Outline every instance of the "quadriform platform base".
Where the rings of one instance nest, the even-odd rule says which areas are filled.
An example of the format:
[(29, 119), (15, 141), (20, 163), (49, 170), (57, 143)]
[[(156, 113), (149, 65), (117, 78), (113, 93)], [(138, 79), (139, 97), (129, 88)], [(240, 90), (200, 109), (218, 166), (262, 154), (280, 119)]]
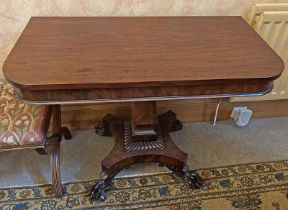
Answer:
[[(148, 130), (149, 125), (144, 126), (146, 134), (144, 135), (133, 136), (133, 124), (133, 120), (120, 119), (112, 115), (107, 115), (103, 120), (96, 128), (96, 132), (101, 135), (108, 136), (113, 136), (115, 140), (115, 144), (112, 150), (106, 158), (102, 160), (102, 172), (101, 179), (94, 184), (91, 189), (91, 198), (103, 200), (105, 199), (105, 191), (109, 190), (112, 180), (117, 174), (121, 170), (133, 164), (147, 162), (156, 162), (163, 166), (167, 167), (181, 177), (185, 182), (185, 183), (191, 187), (200, 188), (202, 185), (202, 181), (195, 171), (190, 171), (186, 164), (187, 154), (181, 150), (175, 145), (168, 133), (182, 129), (182, 122), (176, 119), (176, 114), (171, 111), (167, 112), (156, 117), (159, 123), (151, 127), (151, 135)], [(143, 110), (144, 112), (148, 110)]]

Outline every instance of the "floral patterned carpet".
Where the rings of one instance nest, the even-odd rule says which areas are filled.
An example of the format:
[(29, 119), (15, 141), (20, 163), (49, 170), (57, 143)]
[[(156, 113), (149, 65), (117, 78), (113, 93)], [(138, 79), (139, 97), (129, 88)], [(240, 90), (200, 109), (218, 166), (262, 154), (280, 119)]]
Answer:
[(124, 178), (119, 178), (114, 180), (112, 189), (107, 194), (107, 198), (105, 202), (94, 201), (90, 201), (86, 194), (87, 190), (93, 181), (82, 181), (63, 184), (64, 195), (62, 199), (57, 199), (53, 197), (50, 185), (42, 185), (14, 188), (0, 189), (0, 210), (20, 210), (33, 209), (41, 210), (64, 209), (145, 209), (151, 208), (156, 209), (172, 209), (207, 210), (246, 209), (283, 210), (288, 209), (288, 161), (277, 161), (273, 162), (245, 164), (239, 165), (198, 170), (198, 172), (204, 180), (204, 186), (199, 190), (189, 188), (175, 175), (170, 173)]

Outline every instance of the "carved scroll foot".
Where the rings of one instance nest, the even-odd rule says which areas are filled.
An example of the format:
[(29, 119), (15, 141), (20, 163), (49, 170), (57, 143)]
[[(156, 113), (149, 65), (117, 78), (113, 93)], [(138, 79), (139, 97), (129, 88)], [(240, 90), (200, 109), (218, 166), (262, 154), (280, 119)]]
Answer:
[(103, 178), (95, 182), (91, 187), (89, 195), (91, 200), (97, 200), (104, 201), (106, 199), (106, 195), (105, 194), (110, 188), (112, 184), (112, 179), (106, 176)]
[(202, 178), (198, 175), (196, 171), (189, 171), (189, 167), (186, 165), (182, 168), (184, 169), (173, 168), (175, 167), (167, 166), (167, 168), (168, 168), (172, 171), (178, 176), (183, 179), (183, 180), (189, 187), (198, 189), (202, 187), (203, 186), (203, 182)]
[(66, 127), (61, 127), (61, 133), (65, 140), (69, 140), (73, 138), (72, 137), (70, 130)]

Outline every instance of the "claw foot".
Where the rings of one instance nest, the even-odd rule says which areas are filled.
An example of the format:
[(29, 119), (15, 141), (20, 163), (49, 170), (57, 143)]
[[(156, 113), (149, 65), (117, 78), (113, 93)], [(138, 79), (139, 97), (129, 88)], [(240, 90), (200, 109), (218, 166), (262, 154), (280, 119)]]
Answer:
[(102, 179), (97, 181), (91, 186), (90, 195), (90, 200), (97, 200), (104, 201), (106, 198), (105, 192), (108, 191), (111, 186), (112, 181), (110, 180), (112, 179)]
[(102, 122), (98, 124), (95, 128), (97, 134), (103, 136), (112, 136), (112, 135), (107, 124), (103, 122)]
[(61, 127), (61, 133), (65, 140), (69, 140), (73, 138), (72, 137), (70, 130), (66, 127)]
[(188, 171), (190, 172), (185, 172), (182, 177), (185, 183), (189, 186), (193, 188), (200, 189), (203, 185), (203, 181), (201, 177), (194, 171)]
[(183, 124), (180, 120), (176, 119), (173, 124), (173, 125), (170, 130), (170, 132), (172, 132), (180, 130), (183, 128)]
[(183, 179), (183, 180), (189, 187), (199, 189), (203, 186), (203, 179), (198, 175), (196, 171), (189, 171), (189, 169), (187, 165), (186, 165), (181, 169), (169, 166), (166, 167), (168, 168), (181, 178)]

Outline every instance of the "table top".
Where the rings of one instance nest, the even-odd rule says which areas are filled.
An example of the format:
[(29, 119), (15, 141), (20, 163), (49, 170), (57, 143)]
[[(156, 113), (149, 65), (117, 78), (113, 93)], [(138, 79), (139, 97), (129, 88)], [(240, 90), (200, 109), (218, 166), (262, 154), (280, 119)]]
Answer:
[[(91, 100), (103, 98), (140, 97), (159, 97), (163, 95), (159, 89), (166, 87), (194, 87), (206, 86), (211, 89), (211, 84), (223, 85), (211, 93), (218, 94), (255, 93), (271, 89), (271, 82), (279, 76), (284, 68), (282, 60), (241, 17), (32, 17), (8, 57), (3, 66), (4, 75), (8, 81), (14, 85), (21, 98), (34, 101)], [(191, 95), (211, 94), (205, 88), (200, 91), (171, 93), (171, 88), (166, 95)], [(104, 96), (90, 93), (91, 89), (102, 91), (108, 89), (123, 89), (122, 93), (114, 94), (109, 93)], [(154, 88), (144, 94), (122, 94), (130, 88), (148, 88)], [(255, 89), (243, 89), (247, 81)], [(43, 91), (42, 97), (36, 97), (36, 91)], [(263, 86), (256, 88), (252, 84), (256, 82)], [(238, 89), (234, 84), (242, 85), (242, 89)], [(229, 89), (230, 85), (234, 85), (235, 87)], [(64, 92), (60, 95), (59, 90)]]

